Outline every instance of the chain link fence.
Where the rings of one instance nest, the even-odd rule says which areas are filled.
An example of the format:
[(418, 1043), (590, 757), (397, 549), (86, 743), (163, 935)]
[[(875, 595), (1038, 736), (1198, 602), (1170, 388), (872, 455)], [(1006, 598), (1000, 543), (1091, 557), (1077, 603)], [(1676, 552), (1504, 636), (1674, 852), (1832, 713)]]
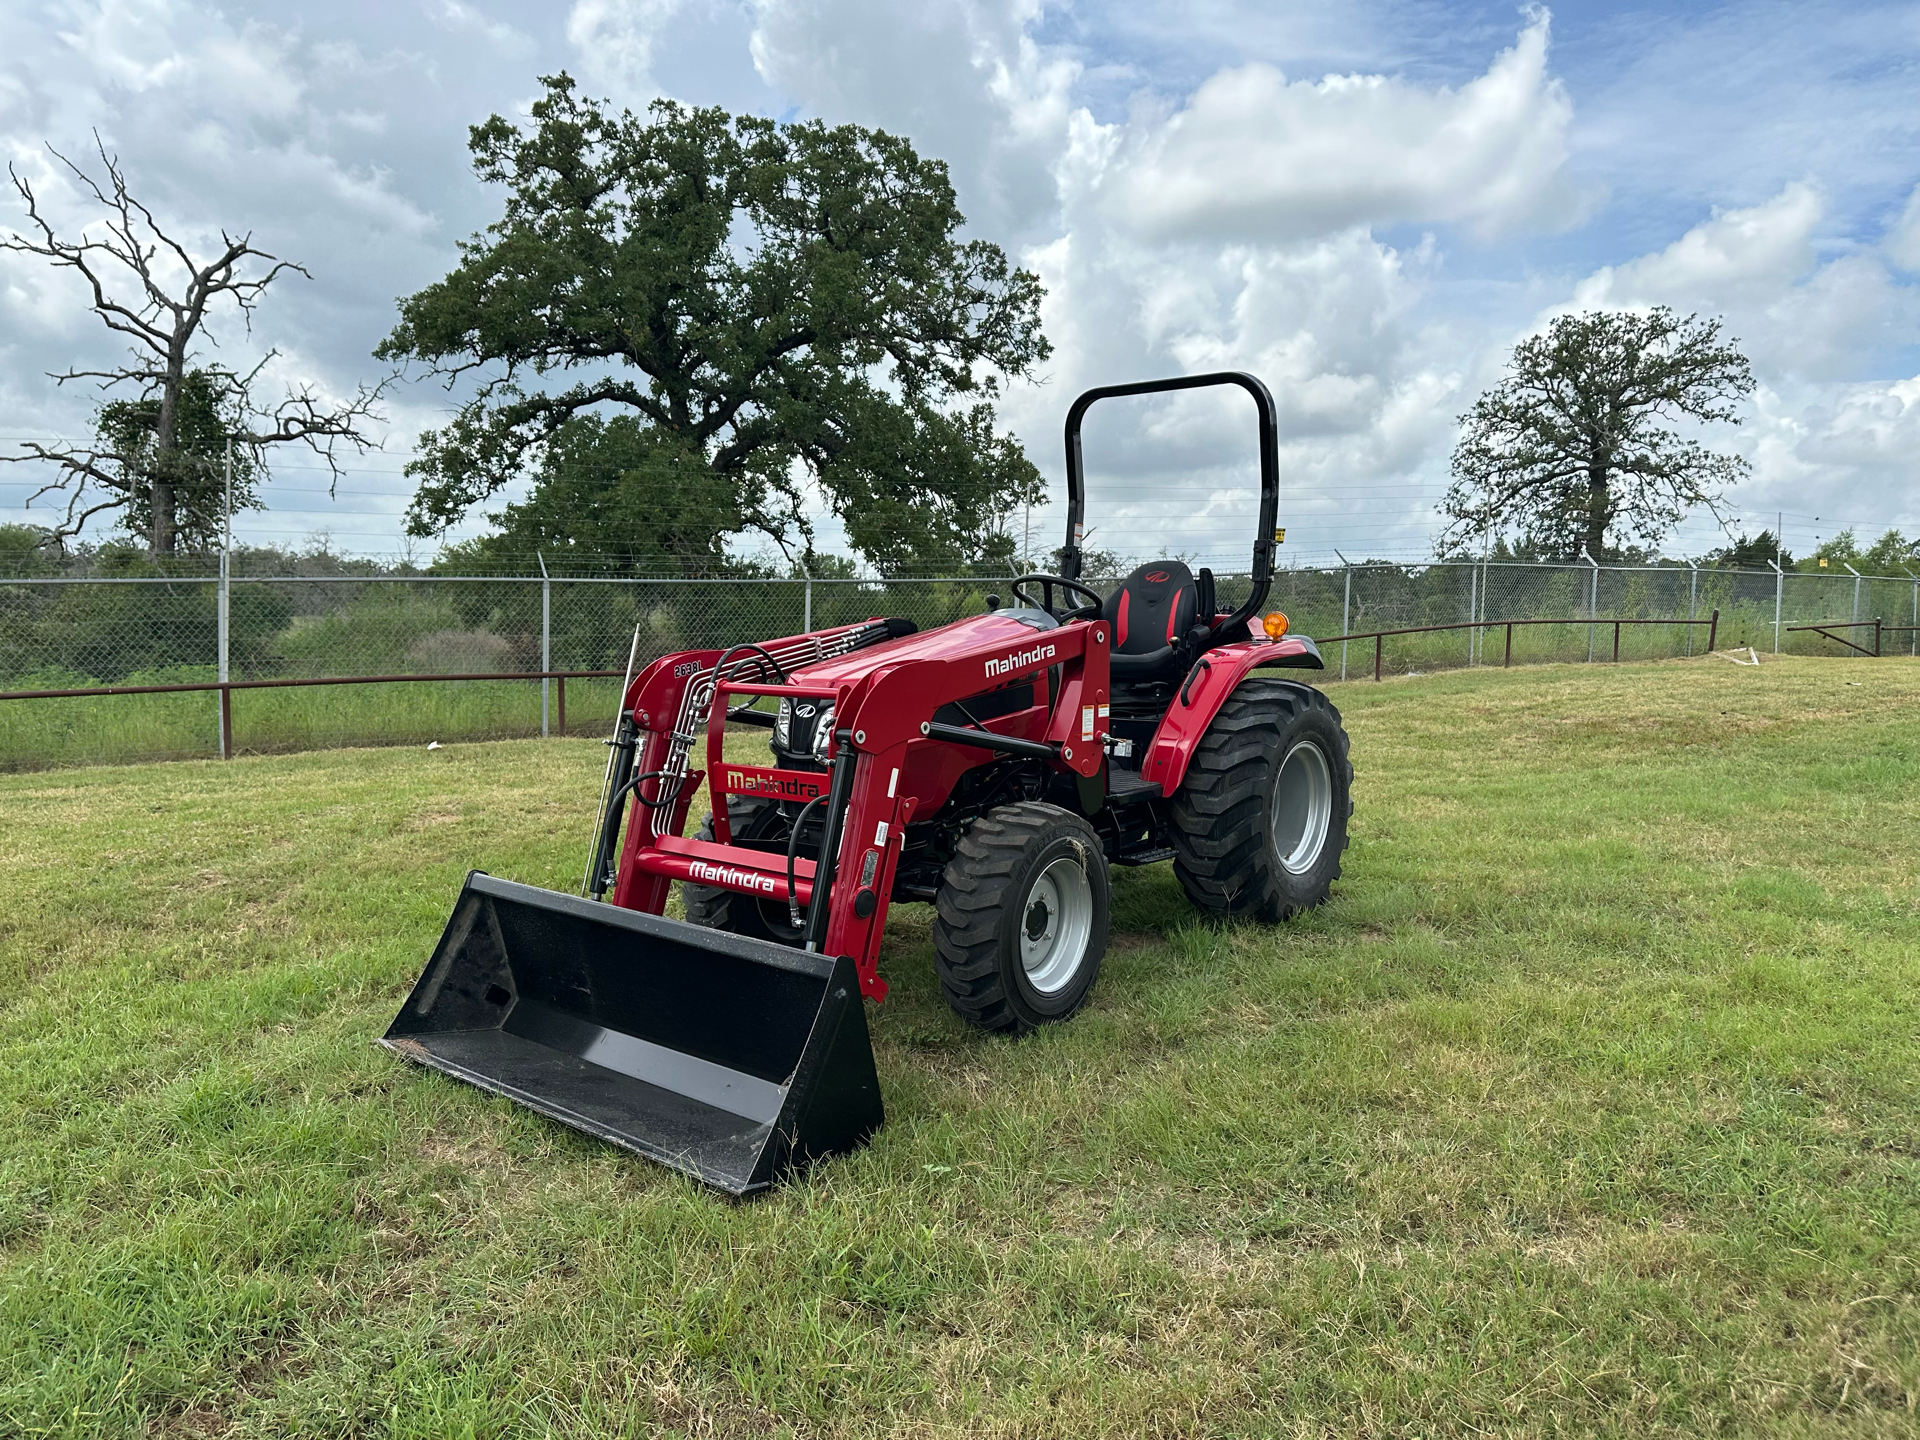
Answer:
[[(897, 580), (722, 580), (332, 576), (230, 579), (225, 676), (221, 665), (220, 584), (217, 579), (0, 579), (0, 691), (373, 675), (495, 674), (623, 669), (637, 629), (641, 664), (662, 653), (780, 635), (880, 615), (906, 616), (927, 629), (979, 611), (1007, 582), (976, 577)], [(1920, 578), (1570, 565), (1438, 563), (1425, 565), (1369, 564), (1278, 572), (1268, 604), (1289, 613), (1295, 632), (1329, 637), (1466, 621), (1702, 618), (1720, 610), (1719, 645), (1836, 654), (1832, 641), (1784, 627), (1814, 621), (1882, 618), (1891, 626), (1920, 624)], [(241, 691), (233, 699), (234, 743), (242, 752), (542, 734), (558, 721), (553, 682), (506, 680)], [(219, 754), (216, 696), (190, 693), (6, 702), (0, 713), (0, 769)], [(1386, 671), (1405, 674), (1505, 659), (1485, 649), (1491, 630), (1396, 636), (1385, 643)], [(1611, 659), (1611, 636), (1602, 626), (1571, 623), (1516, 631), (1514, 663)], [(566, 683), (566, 728), (576, 734), (610, 727), (618, 680), (573, 680)], [(1628, 630), (1622, 660), (1685, 654), (1704, 645), (1704, 630), (1646, 624)], [(1327, 658), (1332, 676), (1370, 671), (1373, 645), (1333, 645)], [(1223, 607), (1246, 596), (1247, 576), (1219, 578)], [(1920, 635), (1911, 629), (1889, 635), (1889, 649), (1920, 651)]]

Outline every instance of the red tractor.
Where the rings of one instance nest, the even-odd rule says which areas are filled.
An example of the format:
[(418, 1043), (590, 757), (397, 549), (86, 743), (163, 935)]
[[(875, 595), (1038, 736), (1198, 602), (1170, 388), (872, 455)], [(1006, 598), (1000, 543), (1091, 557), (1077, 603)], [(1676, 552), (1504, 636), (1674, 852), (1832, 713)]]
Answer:
[[(1109, 867), (1171, 862), (1184, 891), (1201, 911), (1276, 922), (1326, 899), (1346, 843), (1351, 766), (1338, 712), (1316, 688), (1263, 671), (1322, 668), (1312, 640), (1287, 634), (1284, 616), (1258, 617), (1270, 586), (1278, 502), (1277, 428), (1270, 393), (1250, 374), (1223, 373), (1093, 389), (1076, 399), (1066, 422), (1069, 519), (1060, 572), (1013, 578), (1010, 603), (925, 633), (896, 618), (657, 658), (623, 696), (594, 856), (581, 898), (472, 873), (440, 944), (384, 1041), (396, 1051), (738, 1194), (763, 1188), (798, 1165), (863, 1143), (883, 1119), (861, 997), (885, 999), (878, 957), (891, 901), (933, 902), (937, 973), (952, 1009), (979, 1028), (1016, 1033), (1073, 1015), (1092, 991), (1109, 934)], [(1258, 405), (1261, 498), (1249, 594), (1228, 613), (1218, 609), (1211, 572), (1164, 559), (1140, 567), (1106, 595), (1079, 579), (1084, 500), (1080, 421), (1095, 400), (1223, 384), (1244, 388)], [(746, 725), (768, 733), (773, 765), (727, 759), (726, 736)], [(705, 786), (712, 810), (691, 837), (684, 834), (696, 793)], [(681, 883), (685, 922), (664, 918), (672, 883)]]

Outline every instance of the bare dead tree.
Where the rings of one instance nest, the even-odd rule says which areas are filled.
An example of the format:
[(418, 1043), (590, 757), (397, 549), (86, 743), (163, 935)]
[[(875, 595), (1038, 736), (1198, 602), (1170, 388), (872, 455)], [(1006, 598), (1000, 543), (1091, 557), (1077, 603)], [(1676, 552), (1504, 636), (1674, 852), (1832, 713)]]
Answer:
[[(25, 206), (30, 230), (0, 235), (0, 248), (36, 256), (78, 274), (103, 325), (130, 340), (130, 361), (112, 369), (50, 372), (58, 385), (92, 379), (103, 392), (130, 386), (140, 399), (104, 405), (92, 444), (28, 442), (18, 454), (0, 454), (0, 462), (50, 464), (59, 474), (28, 499), (64, 495), (64, 516), (51, 533), (57, 540), (76, 535), (93, 515), (134, 507), (144, 513), (151, 552), (158, 557), (176, 552), (183, 487), (201, 490), (217, 482), (207, 425), (193, 426), (195, 444), (183, 444), (183, 406), (212, 405), (217, 439), (243, 452), (248, 482), (265, 474), (267, 452), (277, 445), (302, 444), (326, 461), (337, 485), (341, 446), (360, 452), (379, 446), (366, 427), (382, 418), (377, 405), (389, 381), (359, 388), (345, 403), (328, 402), (303, 385), (274, 403), (257, 403), (253, 386), (273, 351), (245, 375), (216, 364), (196, 364), (200, 342), (218, 345), (208, 325), (217, 311), (231, 306), (251, 335), (253, 315), (268, 287), (288, 273), (312, 278), (304, 267), (253, 246), (250, 233), (222, 233), (218, 254), (201, 261), (162, 228), (150, 208), (131, 195), (118, 158), (108, 154), (96, 131), (94, 144), (106, 174), (103, 182), (50, 146), (49, 150), (106, 214), (103, 229), (72, 240), (60, 237), (29, 181), (9, 164), (9, 175)], [(258, 504), (250, 482), (242, 502)]]

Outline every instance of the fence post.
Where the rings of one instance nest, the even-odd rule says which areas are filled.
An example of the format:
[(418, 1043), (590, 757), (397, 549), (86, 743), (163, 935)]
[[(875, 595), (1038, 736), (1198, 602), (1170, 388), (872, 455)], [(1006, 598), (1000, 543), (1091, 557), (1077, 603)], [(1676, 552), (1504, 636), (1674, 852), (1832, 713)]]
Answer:
[(1467, 619), (1468, 654), (1467, 659), (1469, 667), (1473, 666), (1475, 655), (1475, 632), (1474, 623), (1478, 617), (1478, 588), (1480, 577), (1478, 562), (1472, 561), (1470, 567), (1469, 613)]
[(1776, 573), (1776, 603), (1774, 649), (1775, 654), (1780, 654), (1784, 573), (1776, 559), (1768, 561)]
[(1617, 618), (1613, 623), (1613, 640), (1612, 663), (1618, 664), (1619, 655), (1621, 632), (1621, 621)]
[(1490, 548), (1483, 534), (1483, 552), (1480, 562), (1479, 608), (1478, 623), (1474, 631), (1473, 651), (1479, 663), (1484, 663), (1485, 635), (1485, 624), (1490, 613)]
[(541, 670), (541, 734), (544, 739), (549, 736), (550, 690), (551, 683), (546, 673), (552, 670), (550, 647), (550, 606), (551, 596), (550, 577), (541, 552), (535, 551), (541, 569), (542, 581)]
[[(1913, 620), (1915, 629), (1910, 631), (1911, 653), (1916, 656), (1920, 656), (1920, 577), (1915, 577), (1913, 589)], [(1909, 569), (1907, 573), (1911, 576), (1915, 573)]]
[(1709, 653), (1716, 648), (1717, 636), (1717, 626), (1720, 612), (1718, 606), (1711, 611), (1709, 637)]
[[(1343, 615), (1341, 629), (1344, 637), (1350, 630), (1350, 614), (1352, 563), (1336, 548), (1335, 553), (1343, 562), (1345, 578), (1343, 598)], [(1341, 681), (1347, 680), (1348, 653), (1348, 642), (1343, 638), (1341, 654)], [(1916, 582), (1916, 595), (1920, 597), (1920, 582)]]
[(1692, 646), (1693, 622), (1696, 617), (1699, 567), (1697, 562), (1689, 562), (1691, 569), (1689, 615), (1689, 625), (1686, 632), (1687, 652), (1688, 657), (1692, 654)]
[(1882, 655), (1882, 618), (1877, 616), (1874, 620), (1875, 636), (1875, 647), (1874, 652), (1876, 659)]
[(1376, 634), (1375, 680), (1378, 684), (1382, 679), (1383, 636)]
[(813, 578), (808, 567), (802, 571), (805, 577), (804, 589), (802, 634), (812, 633)]
[(1842, 561), (1843, 566), (1853, 574), (1855, 579), (1855, 584), (1853, 588), (1853, 599), (1850, 620), (1857, 622), (1859, 619), (1861, 575), (1849, 562)]
[(1599, 567), (1583, 544), (1580, 553), (1582, 558), (1591, 568), (1588, 638), (1589, 643), (1587, 661), (1592, 664), (1594, 656), (1594, 626), (1592, 622), (1597, 618), (1597, 590)]
[[(224, 469), (223, 531), (217, 592), (217, 677), (224, 688), (230, 682), (230, 617), (232, 458), (230, 438), (226, 445)], [(231, 710), (231, 690), (223, 688), (219, 693), (219, 731), (220, 757), (224, 760), (232, 759)]]
[(1510, 668), (1514, 625), (1511, 620), (1506, 623), (1505, 656), (1503, 663), (1503, 668)]
[(556, 680), (557, 721), (556, 725), (557, 733), (562, 736), (566, 734), (565, 676), (561, 675)]

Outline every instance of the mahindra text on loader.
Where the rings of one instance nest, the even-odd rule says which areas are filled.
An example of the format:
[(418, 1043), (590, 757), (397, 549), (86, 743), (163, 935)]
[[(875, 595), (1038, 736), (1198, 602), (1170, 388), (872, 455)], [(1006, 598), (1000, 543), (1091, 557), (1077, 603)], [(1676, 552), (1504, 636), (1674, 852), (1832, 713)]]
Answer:
[[(888, 993), (877, 963), (890, 902), (932, 901), (938, 978), (955, 1012), (982, 1029), (1016, 1033), (1069, 1017), (1087, 1001), (1108, 940), (1109, 868), (1171, 861), (1182, 888), (1200, 910), (1276, 922), (1326, 899), (1346, 843), (1351, 769), (1339, 714), (1318, 690), (1276, 672), (1322, 668), (1317, 648), (1274, 613), (1253, 625), (1270, 588), (1278, 504), (1277, 426), (1271, 395), (1254, 376), (1232, 372), (1097, 388), (1079, 396), (1066, 418), (1068, 529), (1059, 572), (1012, 579), (1012, 604), (926, 632), (892, 618), (657, 658), (632, 680), (622, 700), (590, 870), (578, 897), (472, 872), (430, 961), (382, 1042), (396, 1052), (739, 1195), (761, 1189), (809, 1162), (863, 1144), (884, 1119), (863, 1002)], [(1248, 595), (1228, 613), (1218, 610), (1212, 573), (1166, 559), (1142, 566), (1105, 595), (1080, 580), (1085, 491), (1079, 428), (1097, 400), (1216, 385), (1240, 386), (1257, 404), (1261, 504)], [(767, 729), (773, 766), (726, 760), (728, 725)], [(688, 811), (704, 786), (712, 814), (687, 838)], [(681, 883), (685, 921), (663, 915), (672, 883)]]

